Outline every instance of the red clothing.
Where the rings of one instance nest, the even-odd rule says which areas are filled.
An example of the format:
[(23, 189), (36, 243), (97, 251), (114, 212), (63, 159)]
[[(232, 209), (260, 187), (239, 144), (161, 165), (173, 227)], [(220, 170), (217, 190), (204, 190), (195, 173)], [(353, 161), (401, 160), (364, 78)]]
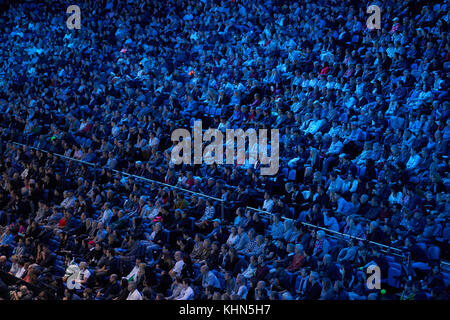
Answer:
[(295, 272), (299, 270), (303, 265), (305, 256), (303, 255), (301, 255), (295, 254), (293, 259), (292, 263), (288, 266), (287, 271), (291, 272)]

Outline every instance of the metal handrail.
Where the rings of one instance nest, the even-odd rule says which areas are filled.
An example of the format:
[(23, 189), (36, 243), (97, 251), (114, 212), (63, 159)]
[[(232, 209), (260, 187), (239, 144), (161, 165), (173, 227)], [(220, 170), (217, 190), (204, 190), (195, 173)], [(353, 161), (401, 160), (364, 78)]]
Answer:
[[(185, 192), (207, 198), (217, 201), (221, 203), (221, 214), (222, 222), (224, 219), (224, 200), (201, 193), (196, 192), (176, 186), (165, 183), (140, 176), (135, 175), (113, 169), (108, 169), (114, 172), (126, 176), (131, 177), (149, 182), (154, 183)], [(387, 251), (396, 251), (391, 253), (400, 257), (405, 257), (404, 251), (401, 249), (389, 246), (369, 240), (336, 231), (315, 225), (304, 222), (301, 222), (303, 225), (314, 228), (322, 230), (327, 232), (332, 233), (344, 238), (351, 238), (359, 241), (363, 241), (380, 247)], [(64, 159), (81, 163), (97, 168), (98, 166), (96, 164), (84, 161), (42, 149), (20, 143), (12, 141), (9, 141), (16, 145), (25, 147), (43, 152), (50, 153)], [(271, 216), (275, 213), (270, 212), (248, 206), (245, 208), (255, 211)], [(441, 260), (441, 264), (450, 267), (450, 262), (445, 261)], [(287, 217), (282, 217), (285, 219)]]

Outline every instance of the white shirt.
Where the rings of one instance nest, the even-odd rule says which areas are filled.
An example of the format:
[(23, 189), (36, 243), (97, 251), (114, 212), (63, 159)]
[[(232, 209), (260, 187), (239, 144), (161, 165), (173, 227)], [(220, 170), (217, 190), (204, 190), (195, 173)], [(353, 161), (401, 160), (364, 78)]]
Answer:
[(108, 209), (104, 210), (99, 220), (103, 223), (104, 226), (108, 225), (111, 218), (113, 214), (112, 210), (111, 209)]
[(129, 294), (126, 300), (143, 300), (141, 293), (136, 289), (134, 291)]
[(27, 270), (23, 267), (22, 267), (18, 269), (15, 274), (16, 277), (21, 278), (25, 275), (26, 271)]

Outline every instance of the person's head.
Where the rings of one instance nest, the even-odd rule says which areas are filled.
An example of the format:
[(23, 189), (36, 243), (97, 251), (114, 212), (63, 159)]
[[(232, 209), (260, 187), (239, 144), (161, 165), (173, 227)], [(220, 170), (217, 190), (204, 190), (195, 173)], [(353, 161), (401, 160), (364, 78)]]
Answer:
[(161, 231), (162, 229), (162, 224), (160, 222), (156, 222), (158, 223), (155, 223), (154, 227), (154, 231), (157, 232)]
[(221, 245), (221, 253), (225, 255), (227, 252), (228, 254), (229, 248), (229, 246), (225, 243)]
[(176, 260), (177, 262), (181, 260), (182, 260), (182, 252), (180, 251), (176, 251), (174, 255), (175, 262)]
[(190, 288), (191, 282), (192, 281), (188, 278), (184, 278), (182, 282), (184, 288), (187, 289), (189, 286)]
[(220, 227), (220, 223), (221, 223), (220, 219), (214, 219), (213, 222), (213, 227), (216, 228)]
[(361, 195), (360, 200), (361, 204), (366, 204), (368, 202), (369, 198), (370, 197), (366, 194), (362, 194), (364, 195)]
[(102, 243), (98, 242), (95, 244), (95, 250), (98, 251), (102, 251), (103, 249)]
[(287, 231), (291, 230), (293, 227), (293, 220), (289, 219), (286, 219), (284, 222), (284, 230)]
[(219, 241), (213, 241), (211, 245), (211, 249), (216, 252), (220, 250), (220, 245)]

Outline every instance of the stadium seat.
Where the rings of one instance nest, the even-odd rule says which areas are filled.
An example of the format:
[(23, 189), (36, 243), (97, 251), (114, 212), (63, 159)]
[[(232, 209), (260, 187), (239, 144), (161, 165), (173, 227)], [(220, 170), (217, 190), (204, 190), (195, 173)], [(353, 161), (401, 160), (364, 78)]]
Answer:
[(288, 180), (290, 181), (294, 181), (296, 180), (296, 176), (297, 172), (295, 169), (291, 169), (289, 172), (288, 176)]

